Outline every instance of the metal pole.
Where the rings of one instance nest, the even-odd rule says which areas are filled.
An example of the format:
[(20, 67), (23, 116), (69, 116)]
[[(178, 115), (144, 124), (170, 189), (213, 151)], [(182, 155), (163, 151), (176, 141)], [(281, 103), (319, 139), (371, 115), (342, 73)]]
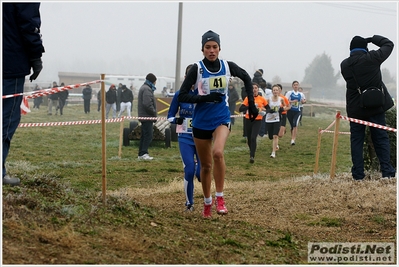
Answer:
[(175, 81), (174, 92), (175, 92), (180, 89), (180, 83), (181, 63), (181, 42), (182, 22), (183, 3), (179, 2), (178, 22), (177, 42), (176, 62)]
[(102, 130), (102, 197), (103, 205), (106, 205), (106, 186), (107, 182), (106, 177), (106, 132), (105, 111), (105, 104), (106, 100), (105, 87), (104, 79), (105, 81), (105, 74), (101, 74), (101, 81), (102, 79), (101, 86), (101, 110)]

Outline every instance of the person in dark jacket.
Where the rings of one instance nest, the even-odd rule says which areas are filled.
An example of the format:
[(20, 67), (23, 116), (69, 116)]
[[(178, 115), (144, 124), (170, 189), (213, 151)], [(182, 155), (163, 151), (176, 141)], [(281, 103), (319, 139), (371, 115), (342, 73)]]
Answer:
[[(58, 93), (53, 93), (49, 95), (48, 96), (48, 115), (52, 115), (52, 112), (53, 106), (56, 110), (56, 115), (58, 111)], [(48, 88), (57, 88), (58, 86), (57, 82), (55, 80), (52, 85), (53, 86)]]
[(121, 96), (120, 111), (118, 117), (120, 118), (122, 114), (126, 109), (127, 113), (127, 117), (131, 117), (131, 107), (133, 99), (133, 94), (131, 90), (126, 87), (126, 85), (123, 85), (122, 88)]
[(97, 93), (97, 97), (98, 109), (97, 107), (98, 113), (101, 109), (101, 96), (102, 98), (101, 88)]
[[(40, 109), (40, 106), (43, 100), (43, 97), (38, 97), (34, 98), (34, 105), (33, 109)], [(36, 92), (40, 92), (41, 89), (37, 84), (34, 90)]]
[[(152, 72), (146, 75), (146, 80), (139, 90), (138, 97), (138, 117), (157, 117), (156, 100), (154, 95), (154, 91), (157, 90), (155, 86), (157, 78)], [(139, 147), (138, 158), (140, 160), (151, 160), (154, 158), (149, 155), (148, 150), (153, 138), (153, 125), (155, 120), (151, 119), (140, 119), (141, 125), (141, 135)]]
[(84, 103), (84, 110), (85, 114), (90, 113), (90, 103), (92, 96), (92, 89), (90, 85), (88, 83), (85, 88), (82, 91)]
[[(380, 68), (381, 64), (389, 57), (394, 47), (394, 43), (387, 38), (379, 35), (374, 35), (373, 37), (365, 38), (358, 36), (353, 37), (350, 43), (350, 56), (342, 61), (340, 65), (342, 75), (346, 82), (346, 109), (348, 117), (363, 120), (381, 125), (386, 125), (385, 112), (394, 105), (385, 85), (382, 80), (382, 76)], [(362, 180), (365, 176), (364, 170), (363, 147), (365, 136), (365, 125), (354, 122), (350, 122), (350, 129), (351, 135), (350, 139), (352, 162), (352, 175), (354, 180)], [(385, 130), (374, 127), (370, 127), (370, 132), (376, 153), (380, 163), (380, 168), (383, 178), (390, 178), (395, 177), (396, 171), (390, 163), (390, 145), (388, 135)], [(383, 87), (385, 94), (385, 104), (379, 107), (371, 108), (362, 108), (360, 102), (360, 95), (357, 88), (365, 89), (371, 86)], [(372, 43), (380, 48), (377, 50), (368, 51), (368, 43)]]
[[(59, 107), (60, 113), (60, 115), (63, 115), (63, 109), (66, 104), (66, 101), (69, 95), (69, 91), (67, 90), (65, 90), (58, 93), (58, 105), (57, 110)], [(61, 87), (63, 87), (66, 85), (63, 83), (61, 83)]]
[[(41, 3), (2, 3), (3, 19), (3, 37), (2, 41), (3, 53), (2, 58), (3, 62), (2, 71), (3, 80), (2, 93), (3, 96), (23, 93), (24, 89), (25, 77), (30, 74), (32, 69), (33, 73), (29, 78), (31, 82), (37, 78), (42, 69), (42, 55), (45, 51), (42, 42), (40, 31), (41, 21), (39, 8)], [(20, 106), (23, 98), (21, 95), (4, 99), (2, 103), (2, 134), (3, 138), (2, 149), (3, 152), (2, 157), (2, 183), (14, 186), (20, 184), (20, 179), (7, 174), (5, 164), (10, 148), (12, 138), (20, 122), (21, 118)]]
[(252, 79), (252, 82), (254, 82), (258, 84), (259, 85), (263, 83), (266, 83), (266, 81), (263, 77), (263, 69), (260, 69), (256, 70)]
[(115, 119), (116, 117), (117, 110), (116, 109), (117, 93), (116, 88), (114, 84), (112, 84), (109, 89), (106, 93), (106, 119), (108, 119), (108, 115), (111, 108), (112, 108), (113, 112), (113, 114), (112, 118)]
[[(230, 83), (228, 87), (228, 101), (230, 113), (231, 115), (235, 115), (236, 103), (239, 99), (239, 97), (238, 93), (233, 84)], [(235, 119), (234, 117), (231, 117), (231, 124), (234, 125)]]

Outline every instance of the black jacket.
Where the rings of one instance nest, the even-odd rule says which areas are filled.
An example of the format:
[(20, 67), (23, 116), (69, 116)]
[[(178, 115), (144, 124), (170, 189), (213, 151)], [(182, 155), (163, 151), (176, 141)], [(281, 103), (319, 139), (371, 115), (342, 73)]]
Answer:
[(3, 48), (3, 78), (8, 79), (12, 78), (23, 77), (30, 74), (31, 65), (30, 64), (30, 59), (34, 59), (41, 58), (44, 51), (40, 31), (41, 22), (39, 8), (41, 3), (2, 3), (3, 17), (3, 40), (2, 44)]
[(133, 100), (133, 94), (131, 90), (129, 89), (125, 89), (121, 91), (121, 102), (132, 102)]
[(383, 107), (368, 109), (362, 108), (360, 105), (360, 94), (359, 94), (354, 76), (355, 74), (357, 82), (361, 89), (365, 89), (371, 86), (383, 87), (385, 92), (388, 92), (385, 85), (382, 80), (382, 76), (380, 68), (381, 64), (388, 58), (393, 50), (394, 46), (393, 42), (387, 38), (379, 35), (374, 35), (372, 38), (372, 43), (381, 48), (377, 50), (367, 51), (353, 51), (350, 56), (341, 62), (341, 73), (346, 82), (346, 109), (348, 117), (366, 120), (371, 116), (384, 112), (389, 109), (394, 105), (393, 101), (390, 95), (386, 93), (385, 104)]
[(85, 87), (82, 91), (83, 97), (83, 99), (88, 100), (90, 100), (92, 97), (92, 89), (89, 85), (89, 87)]
[(106, 93), (106, 103), (111, 104), (116, 103), (117, 99), (117, 93), (116, 89), (109, 89)]

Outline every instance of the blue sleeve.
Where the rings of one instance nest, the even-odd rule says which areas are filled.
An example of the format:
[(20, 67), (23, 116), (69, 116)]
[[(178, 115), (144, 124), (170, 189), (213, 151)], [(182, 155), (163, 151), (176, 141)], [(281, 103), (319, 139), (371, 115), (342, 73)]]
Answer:
[(180, 90), (176, 92), (175, 95), (174, 95), (169, 108), (167, 117), (169, 122), (171, 123), (175, 123), (175, 118), (177, 111), (178, 113), (179, 108), (179, 104), (178, 97)]

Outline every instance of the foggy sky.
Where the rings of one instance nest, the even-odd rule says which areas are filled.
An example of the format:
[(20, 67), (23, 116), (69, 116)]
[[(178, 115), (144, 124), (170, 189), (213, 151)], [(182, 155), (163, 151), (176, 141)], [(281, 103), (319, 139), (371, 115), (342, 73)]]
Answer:
[[(233, 61), (246, 70), (252, 76), (256, 69), (260, 68), (264, 69), (264, 78), (270, 82), (275, 75), (279, 75), (284, 83), (304, 79), (305, 69), (317, 55), (325, 53), (331, 58), (335, 73), (340, 72), (339, 63), (349, 55), (349, 43), (354, 35), (369, 37), (375, 34), (386, 36), (395, 43), (394, 51), (388, 60), (383, 63), (382, 68), (388, 68), (392, 76), (397, 77), (398, 21), (398, 4), (394, 2), (227, 2), (196, 2), (184, 1), (183, 9), (181, 73), (188, 64), (202, 59), (201, 44), (201, 35), (210, 29), (220, 34), (221, 46), (220, 58)], [(44, 68), (37, 81), (58, 81), (58, 72), (73, 72), (142, 75), (152, 72), (157, 76), (175, 77), (178, 13), (178, 2), (150, 2), (42, 2), (40, 8), (42, 23), (41, 32), (46, 52), (42, 57)], [(369, 50), (378, 48), (369, 44)]]

